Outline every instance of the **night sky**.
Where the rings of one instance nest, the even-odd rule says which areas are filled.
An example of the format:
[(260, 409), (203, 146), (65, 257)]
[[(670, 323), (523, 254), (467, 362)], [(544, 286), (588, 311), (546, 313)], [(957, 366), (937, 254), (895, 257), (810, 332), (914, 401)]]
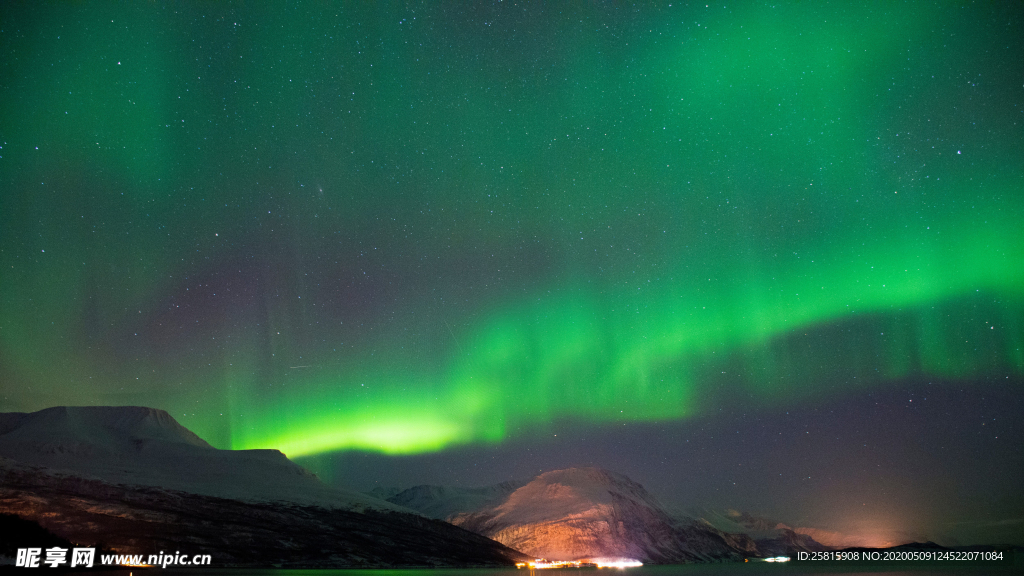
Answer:
[(1024, 13), (1019, 2), (667, 4), (585, 3), (3, 3), (0, 14), (0, 411), (32, 411), (55, 405), (143, 405), (161, 408), (220, 448), (277, 448), (334, 482), (363, 489), (424, 483), (484, 484), (574, 465), (595, 465), (626, 473), (669, 503), (750, 510), (793, 524), (889, 538), (894, 533), (955, 543), (1024, 541), (1024, 146)]

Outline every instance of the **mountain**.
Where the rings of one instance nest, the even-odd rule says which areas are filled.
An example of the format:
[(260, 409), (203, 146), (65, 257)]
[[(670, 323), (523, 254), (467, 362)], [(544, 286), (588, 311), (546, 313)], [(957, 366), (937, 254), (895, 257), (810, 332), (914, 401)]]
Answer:
[(317, 477), (274, 450), (216, 450), (161, 410), (141, 407), (56, 407), (32, 413), (0, 413), (0, 512), (35, 522), (56, 535), (82, 545), (101, 543), (115, 552), (147, 555), (176, 550), (189, 554), (211, 554), (215, 566), (353, 567), (509, 565), (523, 558), (521, 554), (481, 536), (366, 495), (325, 486)]
[(462, 512), (482, 509), (498, 504), (526, 483), (521, 481), (507, 481), (495, 485), (476, 488), (468, 488), (427, 485), (417, 486), (388, 495), (385, 499), (389, 502), (417, 511), (428, 517), (443, 520)]
[(544, 473), (514, 491), (495, 505), (449, 517), (452, 523), (491, 538), (534, 557), (561, 560), (608, 558), (628, 558), (650, 563), (673, 563), (741, 560), (744, 556), (759, 555), (755, 542), (745, 535), (725, 533), (704, 522), (692, 518), (677, 519), (668, 514), (659, 502), (639, 484), (620, 474), (596, 468), (573, 468)]
[(152, 486), (203, 495), (252, 501), (278, 501), (356, 510), (369, 509), (409, 511), (356, 492), (329, 487), (310, 472), (291, 461), (278, 450), (218, 450), (181, 425), (165, 411), (142, 407), (55, 407), (32, 413), (0, 413), (0, 456), (24, 464), (117, 484)]
[(761, 554), (765, 556), (792, 555), (800, 551), (808, 552), (823, 551), (833, 549), (821, 543), (799, 529), (794, 529), (780, 522), (734, 510), (729, 510), (724, 513), (706, 509), (692, 509), (689, 514), (726, 533), (743, 533), (754, 539)]
[(382, 500), (388, 500), (404, 490), (394, 487), (384, 487), (378, 486), (364, 493), (374, 498)]
[(508, 482), (480, 488), (469, 488), (422, 485), (404, 491), (377, 489), (374, 493), (385, 497), (390, 502), (416, 510), (429, 517), (443, 519), (492, 538), (533, 556), (551, 559), (573, 559), (611, 557), (638, 559), (650, 563), (713, 561), (794, 554), (801, 551), (820, 551), (830, 549), (809, 536), (778, 522), (731, 510), (722, 512), (705, 509), (693, 509), (683, 512), (668, 510), (637, 483), (620, 474), (595, 468), (578, 468), (548, 472), (528, 482)]

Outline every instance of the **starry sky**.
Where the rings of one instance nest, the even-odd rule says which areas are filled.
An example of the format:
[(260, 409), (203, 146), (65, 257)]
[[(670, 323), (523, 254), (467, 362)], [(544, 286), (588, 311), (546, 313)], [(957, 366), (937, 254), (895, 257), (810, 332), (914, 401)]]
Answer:
[(670, 503), (742, 508), (793, 522), (850, 532), (923, 536), (951, 543), (1024, 541), (1024, 400), (1024, 129), (1024, 15), (1016, 2), (651, 4), (478, 2), (5, 4), (0, 14), (0, 411), (31, 411), (55, 405), (147, 405), (162, 409), (221, 449), (278, 448), (333, 482), (361, 488), (426, 483), (483, 484), (573, 465), (598, 465), (628, 474)]

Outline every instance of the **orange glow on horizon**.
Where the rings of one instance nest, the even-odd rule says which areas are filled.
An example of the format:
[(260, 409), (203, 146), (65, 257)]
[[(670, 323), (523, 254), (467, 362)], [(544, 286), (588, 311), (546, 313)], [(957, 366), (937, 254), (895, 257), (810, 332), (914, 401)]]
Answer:
[(619, 568), (638, 567), (644, 564), (636, 559), (616, 558), (613, 559), (603, 558), (598, 559), (588, 559), (569, 561), (551, 561), (544, 559), (536, 559), (532, 561), (516, 563), (517, 569), (527, 568), (531, 570), (538, 569), (581, 568), (587, 567), (606, 568)]

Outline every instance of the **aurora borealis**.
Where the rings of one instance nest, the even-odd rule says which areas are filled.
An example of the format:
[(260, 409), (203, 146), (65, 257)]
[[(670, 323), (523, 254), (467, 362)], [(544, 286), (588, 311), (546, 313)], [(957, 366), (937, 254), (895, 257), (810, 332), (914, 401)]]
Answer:
[[(0, 8), (0, 409), (27, 411), (62, 404), (138, 404), (164, 409), (218, 448), (279, 448), (291, 457), (352, 458), (351, 450), (421, 458), (478, 450), (512, 450), (562, 432), (608, 438), (625, 426), (701, 426), (742, 413), (777, 414), (929, 385), (992, 398), (1017, 397), (1024, 377), (1024, 64), (1019, 3), (986, 2), (841, 5), (742, 3), (733, 4), (490, 3), (20, 4)], [(1004, 431), (997, 491), (1021, 481), (1020, 426)], [(948, 419), (986, 419), (991, 406), (948, 398), (974, 410)], [(1024, 514), (1019, 496), (1004, 504)]]

